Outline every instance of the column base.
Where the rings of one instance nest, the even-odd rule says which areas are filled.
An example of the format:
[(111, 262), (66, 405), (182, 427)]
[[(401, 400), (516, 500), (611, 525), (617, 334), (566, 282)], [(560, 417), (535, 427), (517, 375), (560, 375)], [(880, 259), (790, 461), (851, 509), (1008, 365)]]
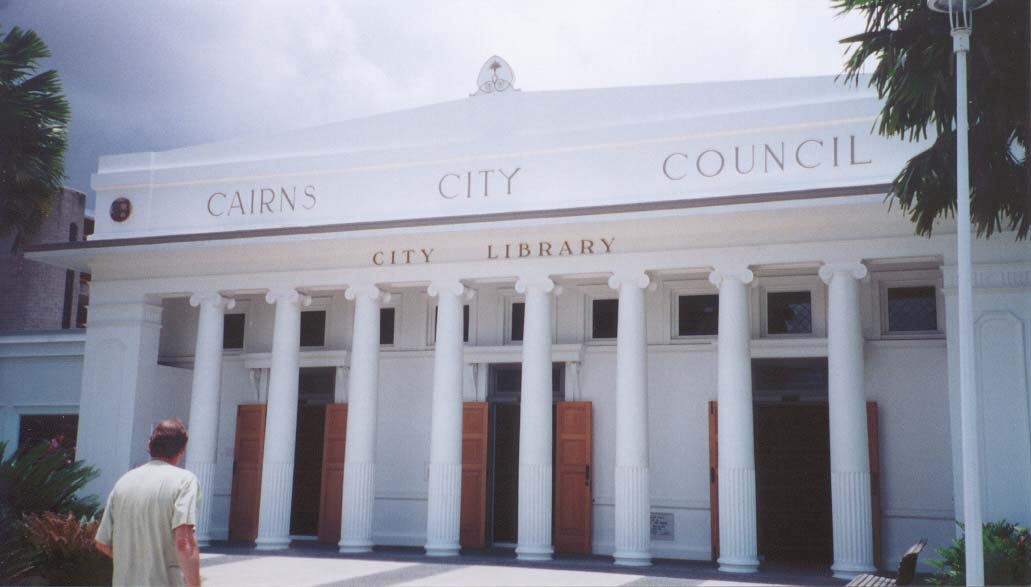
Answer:
[(549, 546), (518, 546), (515, 551), (518, 560), (527, 561), (547, 561), (552, 559), (553, 552), (553, 548)]
[(284, 550), (288, 548), (290, 543), (289, 538), (266, 538), (258, 537), (255, 543), (255, 550), (260, 551), (269, 551)]
[(877, 569), (871, 565), (857, 565), (845, 563), (835, 563), (831, 568), (834, 578), (843, 579), (852, 579), (861, 574), (870, 574), (875, 573)]
[(717, 560), (720, 572), (741, 574), (748, 573), (754, 573), (758, 571), (759, 563), (757, 559), (729, 559), (721, 557)]
[(652, 565), (650, 553), (646, 552), (627, 552), (616, 552), (613, 554), (614, 560), (614, 564), (621, 566), (644, 567)]
[(346, 543), (342, 542), (338, 544), (338, 552), (342, 554), (360, 554), (372, 552), (374, 546), (370, 543), (360, 542), (350, 542)]
[(458, 556), (460, 548), (458, 545), (431, 545), (427, 544), (425, 547), (425, 552), (426, 556), (435, 557), (445, 557)]

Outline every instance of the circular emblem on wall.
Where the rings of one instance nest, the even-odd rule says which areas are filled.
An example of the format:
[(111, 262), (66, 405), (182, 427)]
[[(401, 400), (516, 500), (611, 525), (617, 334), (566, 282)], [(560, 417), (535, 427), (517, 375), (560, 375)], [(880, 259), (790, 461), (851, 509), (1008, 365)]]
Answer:
[(116, 222), (122, 222), (128, 219), (132, 211), (132, 205), (129, 199), (121, 197), (113, 201), (110, 208), (110, 218)]

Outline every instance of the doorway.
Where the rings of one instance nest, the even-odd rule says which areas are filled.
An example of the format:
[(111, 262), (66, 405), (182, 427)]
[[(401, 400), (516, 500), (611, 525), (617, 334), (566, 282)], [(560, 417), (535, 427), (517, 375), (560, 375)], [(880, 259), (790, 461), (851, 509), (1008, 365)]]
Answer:
[(800, 359), (758, 359), (753, 361), (753, 394), (754, 400), (757, 527), (759, 552), (767, 561), (801, 563), (831, 563), (833, 558), (829, 436), (827, 394), (827, 362), (824, 358)]
[(299, 374), (298, 403), (290, 529), (291, 536), (315, 537), (318, 533), (323, 469), (323, 457), (326, 411), (326, 405), (332, 403), (334, 398), (335, 370), (331, 368), (301, 368)]
[[(490, 364), (488, 380), (488, 396), (489, 411), (486, 532), (487, 545), (493, 547), (514, 548), (518, 542), (518, 490), (520, 411), (519, 401), (521, 390), (521, 364)], [(557, 363), (553, 365), (552, 377), (553, 401), (563, 401), (564, 363)], [(552, 425), (554, 435), (554, 419)]]

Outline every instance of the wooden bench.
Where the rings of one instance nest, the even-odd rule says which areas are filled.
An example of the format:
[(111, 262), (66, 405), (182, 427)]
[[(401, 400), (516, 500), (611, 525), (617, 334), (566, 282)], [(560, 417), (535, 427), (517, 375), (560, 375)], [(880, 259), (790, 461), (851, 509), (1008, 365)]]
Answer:
[(921, 539), (916, 543), (905, 553), (900, 562), (896, 578), (892, 578), (869, 574), (861, 574), (848, 583), (846, 587), (892, 587), (898, 585), (909, 585), (913, 583), (915, 576), (917, 560), (920, 554), (927, 543), (927, 539)]

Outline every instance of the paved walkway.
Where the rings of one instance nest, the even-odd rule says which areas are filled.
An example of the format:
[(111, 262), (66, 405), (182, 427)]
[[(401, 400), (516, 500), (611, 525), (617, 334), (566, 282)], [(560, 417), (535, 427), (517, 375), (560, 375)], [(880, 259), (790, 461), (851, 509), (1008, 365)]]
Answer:
[(209, 587), (246, 585), (256, 587), (297, 586), (302, 587), (402, 586), (548, 586), (552, 585), (581, 586), (628, 586), (641, 587), (666, 586), (781, 585), (839, 585), (845, 582), (831, 578), (829, 570), (766, 568), (754, 575), (721, 574), (712, 563), (659, 560), (652, 567), (638, 568), (615, 567), (607, 557), (561, 557), (551, 562), (527, 564), (516, 561), (510, 551), (467, 554), (460, 557), (430, 558), (423, 555), (420, 549), (383, 549), (367, 555), (341, 555), (327, 547), (300, 545), (283, 552), (260, 553), (248, 548), (221, 546), (204, 549), (201, 572), (203, 584)]

